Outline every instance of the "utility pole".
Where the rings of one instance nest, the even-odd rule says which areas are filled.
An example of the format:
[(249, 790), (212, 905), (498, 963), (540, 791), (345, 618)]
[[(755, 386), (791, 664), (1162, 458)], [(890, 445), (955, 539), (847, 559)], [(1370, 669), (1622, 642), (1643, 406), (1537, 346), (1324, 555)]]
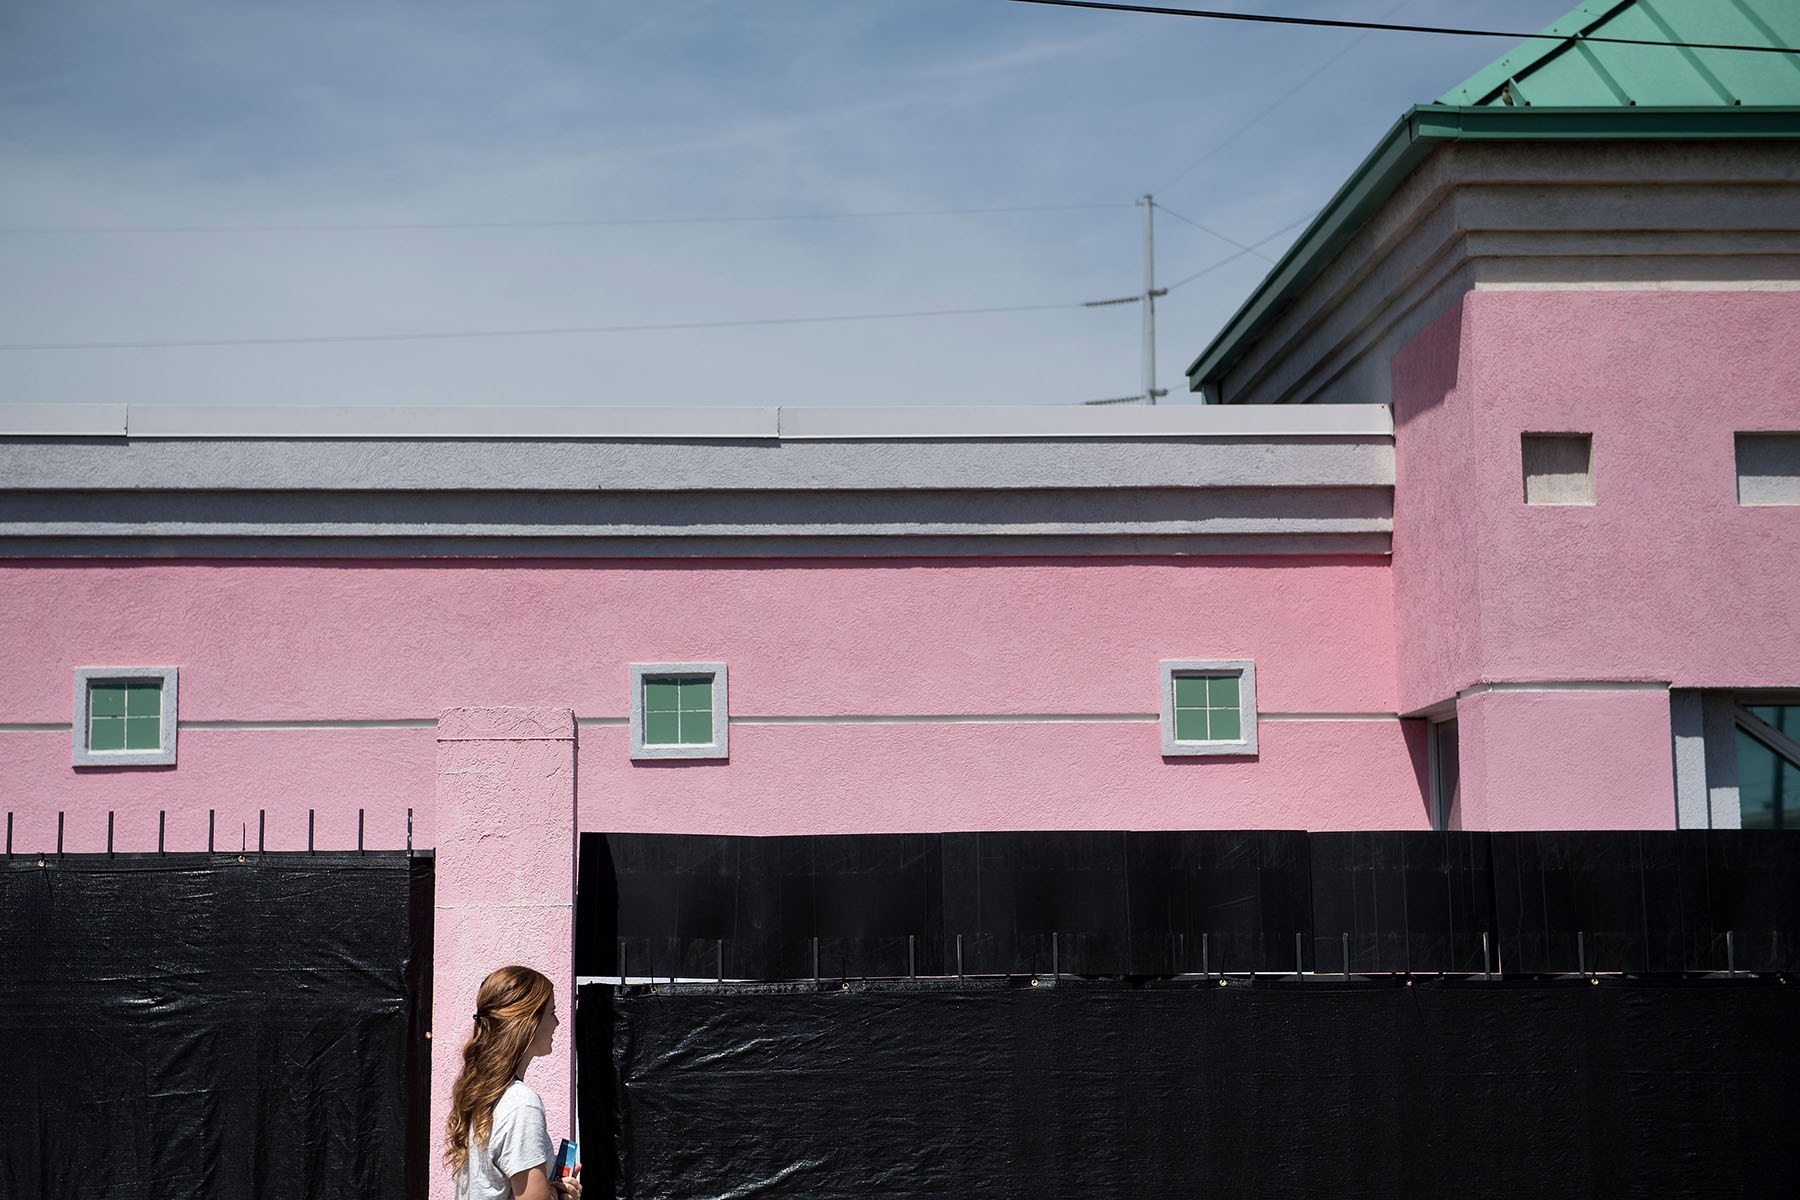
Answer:
[(1154, 202), (1151, 194), (1145, 194), (1140, 202), (1144, 209), (1144, 290), (1142, 298), (1143, 308), (1143, 387), (1146, 404), (1155, 405), (1159, 397), (1166, 394), (1166, 390), (1159, 390), (1156, 386), (1155, 342), (1155, 320), (1154, 299), (1161, 294), (1155, 289), (1154, 274), (1154, 237), (1153, 224)]
[(1155, 349), (1155, 324), (1154, 301), (1156, 297), (1166, 295), (1167, 289), (1156, 289), (1154, 279), (1154, 265), (1153, 196), (1146, 194), (1136, 202), (1144, 207), (1144, 289), (1140, 294), (1104, 300), (1085, 302), (1084, 307), (1101, 307), (1132, 303), (1143, 304), (1143, 358), (1142, 373), (1143, 391), (1138, 395), (1086, 401), (1085, 405), (1104, 405), (1141, 402), (1153, 405), (1168, 391), (1156, 388)]

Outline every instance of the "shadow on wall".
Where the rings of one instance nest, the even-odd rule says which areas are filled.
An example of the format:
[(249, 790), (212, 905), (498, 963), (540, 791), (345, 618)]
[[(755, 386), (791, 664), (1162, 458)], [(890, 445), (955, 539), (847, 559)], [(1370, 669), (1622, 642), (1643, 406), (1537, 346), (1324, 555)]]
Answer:
[(1464, 302), (1460, 300), (1430, 324), (1391, 359), (1391, 394), (1393, 402), (1393, 418), (1397, 429), (1443, 403), (1458, 386), (1462, 341)]

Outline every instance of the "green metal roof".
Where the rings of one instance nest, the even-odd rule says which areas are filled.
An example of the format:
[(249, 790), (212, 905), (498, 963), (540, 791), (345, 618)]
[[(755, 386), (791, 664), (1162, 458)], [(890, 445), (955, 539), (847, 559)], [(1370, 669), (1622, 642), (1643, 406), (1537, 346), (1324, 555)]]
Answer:
[[(1800, 102), (1800, 55), (1686, 48), (1682, 43), (1800, 47), (1800, 3), (1795, 0), (1598, 0), (1579, 6), (1541, 31), (1567, 40), (1529, 40), (1447, 92), (1436, 102), (1454, 106), (1636, 106), (1791, 105)], [(1665, 45), (1620, 45), (1586, 40), (1597, 37), (1652, 41)]]
[[(1463, 140), (1715, 140), (1800, 139), (1800, 54), (1688, 49), (1679, 42), (1800, 48), (1800, 0), (1599, 0), (1581, 5), (1544, 29), (1565, 41), (1531, 40), (1452, 89), (1434, 104), (1415, 107), (1400, 118), (1186, 372), (1193, 390), (1203, 390), (1221, 378), (1439, 143)], [(1669, 44), (1643, 46), (1588, 42), (1593, 37), (1629, 38)]]

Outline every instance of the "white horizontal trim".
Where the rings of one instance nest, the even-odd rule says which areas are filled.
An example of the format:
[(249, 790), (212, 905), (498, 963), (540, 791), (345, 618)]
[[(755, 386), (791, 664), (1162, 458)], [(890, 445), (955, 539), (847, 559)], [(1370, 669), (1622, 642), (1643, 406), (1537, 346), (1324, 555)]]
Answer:
[(1260, 721), (1298, 722), (1377, 722), (1398, 721), (1402, 719), (1397, 712), (1349, 712), (1341, 713), (1319, 712), (1288, 712), (1278, 713), (1265, 711), (1260, 714)]
[(439, 722), (434, 718), (412, 718), (406, 719), (285, 720), (242, 720), (180, 721), (179, 726), (182, 730), (231, 731), (376, 729), (435, 729)]
[(850, 440), (1177, 437), (1271, 437), (1316, 436), (1389, 437), (1394, 432), (1391, 410), (1383, 405), (1336, 405), (1311, 408), (1223, 407), (1188, 403), (1136, 408), (1103, 408), (1063, 405), (1052, 406), (784, 407), (779, 410), (781, 440)]
[(1639, 691), (1668, 691), (1671, 685), (1667, 682), (1645, 681), (1597, 681), (1526, 681), (1481, 683), (1458, 692), (1457, 699), (1474, 696), (1487, 692)]
[(1179, 404), (1134, 409), (1063, 405), (847, 407), (413, 406), (175, 405), (53, 404), (0, 404), (0, 436), (128, 437), (134, 439), (493, 441), (1002, 440), (1343, 437), (1388, 439), (1393, 433), (1392, 413), (1385, 405), (1254, 406), (1237, 407)]
[(1776, 292), (1800, 290), (1800, 279), (1721, 279), (1711, 280), (1538, 280), (1516, 281), (1476, 281), (1473, 291), (1588, 291), (1599, 292), (1622, 291), (1683, 291)]
[(732, 724), (758, 725), (960, 724), (1065, 723), (1120, 723), (1155, 722), (1159, 715), (1152, 713), (1019, 713), (1015, 714), (863, 714), (762, 716), (730, 718)]
[[(1132, 713), (855, 714), (797, 714), (728, 717), (731, 724), (750, 726), (955, 724), (1059, 724), (1154, 723), (1160, 718), (1155, 712)], [(239, 731), (436, 729), (436, 718), (293, 720), (229, 720), (179, 721), (178, 728), (184, 731)], [(1285, 722), (1335, 722), (1346, 723), (1396, 721), (1402, 718), (1396, 713), (1368, 712), (1261, 712), (1259, 720)], [(0, 723), (0, 733), (68, 733), (73, 728), (70, 722)], [(626, 717), (577, 717), (577, 727), (626, 727), (629, 721)]]

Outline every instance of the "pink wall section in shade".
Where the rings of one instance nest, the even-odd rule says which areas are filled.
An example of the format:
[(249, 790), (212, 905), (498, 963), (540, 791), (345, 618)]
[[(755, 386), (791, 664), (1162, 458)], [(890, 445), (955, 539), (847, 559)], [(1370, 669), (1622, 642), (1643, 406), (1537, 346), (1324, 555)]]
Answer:
[(581, 828), (587, 831), (773, 834), (1021, 829), (1422, 829), (1428, 826), (1414, 759), (1400, 721), (1262, 723), (1257, 758), (1162, 759), (1156, 723), (755, 726), (733, 728), (730, 764), (631, 762), (625, 729), (584, 727), (580, 738)]
[[(1662, 680), (1679, 687), (1800, 686), (1800, 613), (1791, 582), (1800, 557), (1800, 517), (1793, 508), (1738, 506), (1735, 491), (1734, 431), (1800, 430), (1800, 291), (1479, 291), (1429, 327), (1394, 359), (1397, 471), (1394, 560), (1401, 711), (1422, 708), (1480, 680)], [(1590, 432), (1598, 503), (1593, 506), (1528, 506), (1523, 502), (1519, 436), (1525, 432)], [(1467, 626), (1450, 633), (1431, 626), (1458, 620)]]
[(1661, 689), (1628, 690), (1486, 691), (1463, 698), (1457, 704), (1460, 752), (1459, 827), (1490, 830), (1613, 829), (1670, 829), (1676, 826), (1667, 692)]

